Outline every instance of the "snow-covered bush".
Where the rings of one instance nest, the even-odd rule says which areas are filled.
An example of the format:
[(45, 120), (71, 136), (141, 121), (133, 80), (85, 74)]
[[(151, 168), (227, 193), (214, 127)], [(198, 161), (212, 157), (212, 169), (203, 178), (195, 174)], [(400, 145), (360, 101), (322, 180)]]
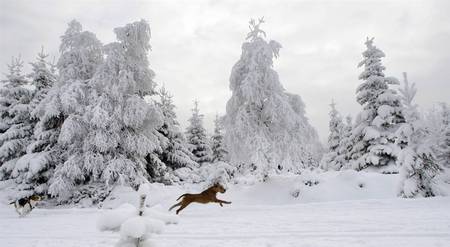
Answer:
[(116, 245), (117, 247), (130, 246), (136, 246), (140, 247), (145, 246), (153, 246), (149, 240), (152, 234), (159, 234), (163, 231), (164, 224), (176, 224), (178, 221), (178, 216), (164, 214), (153, 209), (147, 208), (145, 202), (147, 197), (150, 196), (150, 189), (148, 184), (142, 184), (136, 194), (140, 196), (139, 207), (136, 207), (130, 204), (124, 204), (115, 209), (104, 212), (97, 221), (97, 228), (102, 231), (116, 231), (120, 230), (121, 237), (119, 241)]
[(321, 154), (321, 149), (315, 129), (309, 124), (304, 111), (304, 105), (300, 96), (286, 93), (279, 80), (278, 75), (273, 68), (273, 58), (279, 56), (280, 44), (274, 40), (267, 42), (263, 37), (266, 33), (259, 28), (263, 22), (261, 18), (257, 24), (255, 20), (250, 20), (250, 31), (247, 37), (248, 41), (243, 44), (241, 58), (233, 67), (230, 78), (230, 88), (233, 94), (227, 103), (225, 122), (225, 141), (231, 163), (248, 167), (254, 167), (259, 180), (263, 180), (269, 173), (284, 172), (298, 172), (305, 167), (317, 166)]
[(318, 185), (320, 182), (319, 176), (317, 172), (317, 170), (311, 170), (305, 169), (298, 177), (295, 185), (294, 186), (291, 190), (290, 194), (294, 197), (296, 198), (300, 196), (304, 187), (310, 187)]

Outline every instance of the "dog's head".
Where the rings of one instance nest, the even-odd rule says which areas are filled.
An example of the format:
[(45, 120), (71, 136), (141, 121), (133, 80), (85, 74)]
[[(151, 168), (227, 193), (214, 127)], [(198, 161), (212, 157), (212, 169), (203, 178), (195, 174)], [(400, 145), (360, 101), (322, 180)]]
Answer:
[(226, 191), (226, 189), (219, 183), (215, 183), (212, 188), (213, 188), (213, 190), (217, 193), (225, 193)]
[(29, 197), (29, 200), (34, 201), (39, 201), (43, 199), (38, 195), (33, 195)]

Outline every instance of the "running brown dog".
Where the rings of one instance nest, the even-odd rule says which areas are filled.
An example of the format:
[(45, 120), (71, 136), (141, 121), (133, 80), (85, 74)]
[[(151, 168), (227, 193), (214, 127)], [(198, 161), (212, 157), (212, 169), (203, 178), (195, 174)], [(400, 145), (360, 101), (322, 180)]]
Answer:
[(178, 200), (183, 197), (182, 201), (172, 206), (169, 210), (169, 211), (178, 206), (180, 206), (181, 207), (177, 209), (176, 214), (180, 214), (178, 213), (185, 208), (191, 203), (193, 202), (200, 203), (204, 204), (212, 202), (219, 203), (220, 206), (223, 207), (222, 203), (223, 204), (231, 204), (231, 202), (225, 201), (218, 199), (217, 200), (216, 194), (220, 192), (225, 194), (226, 190), (221, 184), (217, 183), (216, 182), (213, 186), (207, 189), (199, 194), (184, 194), (180, 196), (177, 200)]

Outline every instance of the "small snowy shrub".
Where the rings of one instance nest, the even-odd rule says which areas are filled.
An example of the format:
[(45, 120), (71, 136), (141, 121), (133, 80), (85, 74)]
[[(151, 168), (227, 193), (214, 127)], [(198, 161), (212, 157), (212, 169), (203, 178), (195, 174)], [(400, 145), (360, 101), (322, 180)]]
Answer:
[(290, 194), (294, 197), (296, 198), (300, 196), (302, 190), (306, 187), (310, 187), (318, 185), (320, 182), (318, 175), (315, 171), (306, 170), (302, 172), (302, 173), (299, 177), (297, 182), (293, 187), (291, 190)]

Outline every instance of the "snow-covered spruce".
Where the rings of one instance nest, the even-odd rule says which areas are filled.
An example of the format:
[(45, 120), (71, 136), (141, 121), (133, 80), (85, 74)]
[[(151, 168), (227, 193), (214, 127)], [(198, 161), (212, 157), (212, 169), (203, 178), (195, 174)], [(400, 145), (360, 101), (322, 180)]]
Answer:
[(212, 160), (213, 162), (222, 161), (226, 161), (227, 159), (227, 155), (228, 153), (225, 147), (223, 132), (223, 122), (217, 113), (215, 120), (214, 121), (214, 132), (211, 138)]
[(225, 141), (229, 154), (230, 162), (242, 167), (246, 170), (251, 169), (261, 180), (270, 173), (280, 171), (297, 172), (306, 167), (317, 166), (321, 155), (321, 148), (316, 131), (309, 123), (305, 115), (304, 104), (300, 96), (286, 93), (279, 80), (278, 75), (273, 68), (273, 58), (278, 57), (281, 46), (278, 42), (272, 40), (268, 42), (262, 37), (266, 33), (259, 28), (263, 21), (261, 18), (257, 23), (254, 19), (250, 21), (250, 31), (247, 36), (248, 41), (243, 43), (241, 57), (237, 63), (233, 66), (230, 78), (230, 88), (233, 94), (227, 103), (225, 122)]
[(193, 160), (195, 159), (189, 148), (186, 138), (181, 130), (174, 110), (175, 106), (172, 100), (172, 95), (163, 87), (160, 88), (159, 93), (160, 100), (157, 104), (161, 111), (163, 116), (163, 124), (158, 130), (162, 137), (161, 140), (161, 151), (158, 155), (160, 160), (168, 167), (174, 170), (183, 167), (196, 167), (199, 165)]
[(351, 158), (350, 155), (351, 155), (351, 151), (353, 147), (352, 138), (352, 129), (353, 131), (352, 117), (347, 115), (346, 120), (341, 137), (342, 137), (337, 152), (343, 157), (344, 161), (344, 166), (341, 168), (346, 168), (346, 169), (350, 168), (349, 166)]
[(433, 187), (433, 179), (441, 170), (437, 162), (434, 154), (432, 148), (434, 144), (433, 141), (425, 127), (417, 109), (417, 105), (412, 103), (417, 91), (414, 83), (409, 85), (406, 74), (404, 72), (404, 87), (400, 89), (402, 100), (405, 107), (405, 113), (406, 123), (402, 123), (396, 134), (398, 139), (395, 141), (403, 148), (398, 155), (397, 162), (400, 168), (400, 174), (402, 178), (400, 191), (400, 195), (404, 197), (412, 197), (421, 196), (425, 197), (432, 196), (436, 194)]
[[(76, 187), (88, 184), (99, 183), (109, 186), (119, 183), (130, 185), (134, 187), (146, 180), (152, 175), (161, 176), (166, 168), (162, 162), (147, 163), (149, 155), (153, 160), (157, 159), (155, 152), (161, 149), (157, 130), (162, 124), (162, 116), (155, 103), (150, 100), (146, 101), (143, 97), (155, 94), (154, 72), (150, 70), (147, 55), (150, 48), (150, 28), (146, 20), (142, 20), (114, 29), (118, 42), (110, 43), (104, 47), (107, 57), (88, 84), (91, 89), (87, 95), (88, 103), (82, 116), (75, 118), (68, 118), (65, 122), (59, 140), (61, 144), (69, 147), (75, 143), (81, 142), (79, 148), (75, 148), (66, 161), (55, 174), (56, 177), (51, 192), (63, 198), (71, 195)], [(102, 198), (93, 198), (94, 201)]]
[(190, 145), (190, 149), (194, 156), (196, 162), (200, 163), (209, 162), (211, 161), (211, 150), (208, 138), (206, 132), (205, 128), (203, 126), (203, 115), (199, 111), (198, 105), (198, 101), (194, 101), (194, 107), (192, 110), (192, 115), (189, 119), (189, 125), (186, 130), (186, 136), (187, 140)]
[(58, 196), (60, 200), (65, 200), (71, 194), (73, 186), (78, 182), (85, 179), (80, 168), (82, 161), (73, 158), (74, 153), (80, 153), (82, 148), (82, 141), (86, 134), (86, 124), (81, 117), (85, 113), (88, 102), (88, 97), (87, 93), (90, 89), (88, 83), (94, 74), (96, 69), (103, 61), (102, 45), (93, 33), (87, 31), (83, 31), (80, 23), (74, 20), (68, 24), (68, 28), (65, 33), (61, 38), (60, 51), (61, 55), (57, 63), (59, 74), (57, 81), (37, 107), (34, 114), (40, 119), (36, 126), (38, 134), (44, 137), (39, 149), (43, 151), (51, 151), (49, 164), (55, 164), (55, 170), (50, 180), (48, 192), (53, 196)]
[(32, 67), (32, 72), (27, 76), (31, 79), (31, 83), (35, 88), (32, 99), (29, 105), (31, 124), (34, 133), (32, 136), (30, 144), (27, 147), (26, 154), (19, 158), (13, 171), (12, 176), (17, 184), (16, 188), (20, 190), (25, 190), (29, 194), (46, 194), (48, 187), (48, 182), (53, 174), (53, 170), (56, 164), (52, 160), (51, 154), (52, 154), (50, 143), (56, 143), (57, 137), (54, 130), (46, 131), (45, 126), (43, 126), (43, 122), (39, 121), (39, 117), (36, 109), (40, 103), (46, 96), (48, 92), (56, 80), (56, 70), (55, 65), (47, 61), (48, 56), (43, 49), (37, 55), (36, 61), (31, 63)]
[(0, 91), (0, 180), (4, 180), (9, 179), (11, 174), (15, 167), (17, 158), (25, 154), (27, 145), (30, 143), (32, 134), (32, 126), (30, 118), (30, 111), (29, 104), (32, 98), (32, 92), (23, 86), (28, 83), (25, 76), (21, 72), (23, 65), (23, 61), (19, 58), (12, 58), (11, 64), (8, 65), (9, 70), (9, 74), (6, 75), (7, 80), (1, 81), (6, 84)]
[(435, 106), (426, 114), (424, 119), (426, 128), (430, 134), (430, 138), (432, 138), (434, 144), (433, 149), (437, 157), (437, 161), (443, 166), (450, 168), (450, 106), (444, 102), (440, 102)]
[(336, 105), (334, 101), (330, 105), (331, 109), (329, 113), (330, 118), (329, 125), (328, 148), (328, 152), (324, 156), (321, 161), (321, 168), (325, 170), (329, 170), (331, 169), (335, 170), (339, 170), (343, 167), (345, 163), (344, 154), (341, 153), (342, 148), (341, 147), (344, 136), (345, 126), (339, 113), (336, 108)]
[(389, 88), (389, 85), (399, 84), (398, 79), (391, 77), (385, 77), (384, 73), (385, 67), (381, 64), (381, 60), (385, 55), (382, 51), (373, 45), (373, 38), (369, 39), (365, 43), (367, 50), (362, 53), (363, 59), (358, 66), (364, 67), (364, 71), (359, 75), (359, 79), (363, 81), (357, 88), (357, 102), (363, 106), (363, 110), (359, 115), (352, 133), (353, 147), (350, 154), (353, 168), (359, 170), (369, 167), (384, 167), (388, 172), (396, 172), (395, 163), (397, 154), (400, 150), (399, 145), (395, 143), (395, 132), (404, 121), (403, 110), (400, 99), (395, 90)]

